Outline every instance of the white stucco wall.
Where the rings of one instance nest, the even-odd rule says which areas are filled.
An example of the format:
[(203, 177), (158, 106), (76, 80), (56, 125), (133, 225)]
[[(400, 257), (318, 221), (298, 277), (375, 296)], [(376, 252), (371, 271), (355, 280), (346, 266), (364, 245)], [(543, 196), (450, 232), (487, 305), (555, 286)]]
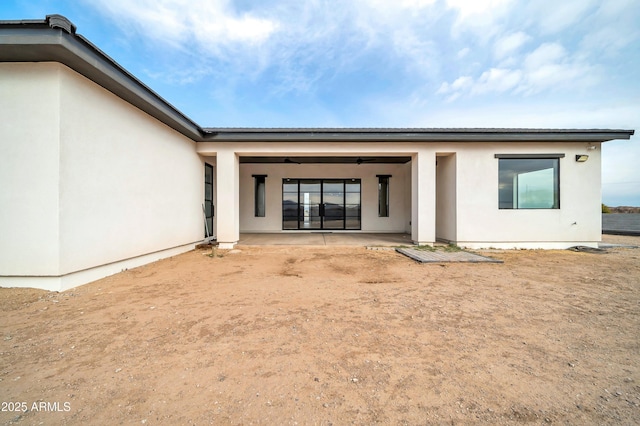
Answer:
[(0, 63), (0, 285), (2, 285), (2, 276), (37, 275), (59, 275), (59, 222), (58, 218), (59, 156), (59, 113), (60, 91), (59, 66), (52, 64), (44, 64)]
[(411, 225), (411, 237), (413, 242), (420, 245), (425, 244), (432, 245), (436, 240), (436, 153), (434, 149), (438, 145), (434, 144), (419, 144), (417, 153), (412, 156), (411, 167)]
[[(601, 151), (599, 143), (596, 150), (587, 150), (587, 143), (490, 143), (486, 144), (456, 144), (454, 148), (457, 152), (457, 243), (470, 247), (533, 248), (563, 248), (577, 243), (594, 246), (601, 238), (601, 225), (600, 202), (601, 197), (600, 164)], [(565, 157), (560, 159), (560, 209), (548, 210), (498, 210), (498, 159), (494, 158), (495, 154), (537, 154), (564, 153)], [(587, 154), (591, 157), (584, 163), (576, 163), (575, 154)]]
[[(281, 217), (277, 219), (269, 218), (275, 222), (262, 226), (260, 222), (256, 225), (256, 229), (249, 229), (251, 219), (245, 221), (247, 215), (253, 216), (253, 182), (240, 184), (240, 175), (251, 178), (251, 174), (267, 174), (258, 169), (240, 173), (237, 182), (229, 177), (235, 174), (235, 162), (243, 156), (334, 156), (410, 156), (416, 152), (416, 145), (409, 143), (396, 143), (374, 142), (369, 143), (353, 142), (265, 142), (240, 141), (236, 142), (206, 142), (196, 144), (197, 152), (209, 161), (214, 158), (216, 163), (216, 176), (223, 177), (224, 183), (216, 181), (216, 231), (221, 247), (231, 247), (239, 240), (239, 234), (235, 233), (237, 222), (233, 217), (234, 211), (227, 207), (235, 205), (234, 191), (236, 186), (240, 199), (245, 199), (237, 210), (238, 220), (242, 227), (242, 232), (282, 232)], [(398, 177), (404, 176), (404, 184), (398, 193), (403, 195), (403, 202), (392, 197), (392, 204), (391, 208), (395, 210), (404, 208), (406, 215), (402, 227), (396, 229), (395, 223), (387, 229), (394, 229), (387, 232), (409, 232), (411, 204), (407, 204), (406, 197), (412, 198), (411, 185), (411, 163), (398, 168)], [(316, 165), (321, 174), (310, 177), (323, 177), (327, 171), (327, 165)], [(392, 185), (399, 185), (395, 173), (386, 173), (393, 174)], [(273, 197), (267, 194), (267, 203), (272, 202)], [(349, 173), (345, 173), (345, 177), (356, 177)], [(371, 229), (367, 232), (383, 232)], [(378, 171), (371, 175), (384, 174)], [(326, 174), (326, 177), (340, 177)], [(243, 163), (238, 169), (246, 167)], [(377, 216), (377, 206), (374, 211)], [(229, 170), (228, 174), (222, 171)]]
[[(218, 145), (209, 142), (198, 144), (197, 149), (204, 155), (213, 155), (220, 150), (234, 152), (237, 158), (243, 155), (376, 155), (408, 155), (414, 160), (395, 173), (388, 173), (399, 177), (404, 174), (404, 182), (400, 191), (394, 190), (395, 195), (403, 193), (402, 199), (392, 199), (392, 206), (404, 205), (403, 211), (409, 213), (400, 228), (398, 221), (386, 228), (373, 218), (367, 219), (363, 209), (363, 231), (411, 232), (413, 241), (429, 244), (439, 237), (469, 247), (538, 248), (564, 248), (577, 244), (595, 246), (600, 239), (600, 144), (593, 150), (587, 150), (588, 142), (551, 142), (545, 143), (511, 142), (456, 143), (452, 142), (408, 143), (286, 143), (229, 142)], [(560, 161), (560, 196), (561, 208), (557, 210), (499, 210), (498, 205), (498, 161), (494, 154), (551, 154), (565, 154)], [(272, 232), (281, 230), (280, 185), (284, 166), (240, 165), (240, 223), (242, 232)], [(252, 174), (267, 174), (269, 190), (267, 197), (267, 218), (253, 218), (253, 189)], [(360, 177), (335, 169), (328, 169), (326, 165), (287, 165), (295, 171), (295, 167), (302, 171), (286, 175), (290, 177)], [(436, 172), (435, 157), (443, 154), (456, 156), (444, 160), (446, 167), (440, 172)], [(591, 158), (585, 163), (575, 163), (575, 154), (588, 154)], [(369, 175), (384, 174), (379, 168)], [(363, 202), (376, 202), (372, 197), (365, 201), (363, 194)], [(399, 181), (393, 178), (392, 184), (397, 185)], [(377, 224), (368, 228), (367, 222)]]
[[(350, 178), (361, 179), (361, 223), (363, 232), (404, 232), (411, 213), (405, 209), (405, 186), (411, 183), (406, 182), (406, 170), (409, 166), (405, 164), (364, 164), (358, 165), (326, 164), (240, 164), (240, 232), (282, 232), (282, 179), (287, 178)], [(378, 174), (393, 175), (390, 179), (390, 217), (378, 217)], [(265, 217), (254, 217), (254, 179), (251, 175), (267, 175), (266, 182), (266, 210)]]
[(204, 162), (195, 152), (195, 143), (97, 85), (63, 66), (61, 77), (60, 132), (61, 151), (60, 160), (60, 235), (61, 269), (62, 274), (192, 243), (203, 238)]
[(437, 158), (436, 175), (436, 239), (454, 243), (457, 239), (456, 229), (457, 221), (456, 203), (457, 197), (456, 177), (457, 173), (456, 168), (456, 154), (439, 154)]
[(0, 64), (0, 103), (3, 119), (0, 124), (0, 181), (3, 185), (0, 204), (0, 285), (33, 286), (58, 290), (81, 284), (121, 270), (189, 249), (203, 237), (203, 160), (197, 155), (194, 142), (147, 115), (99, 86), (60, 64), (35, 63), (31, 64)]

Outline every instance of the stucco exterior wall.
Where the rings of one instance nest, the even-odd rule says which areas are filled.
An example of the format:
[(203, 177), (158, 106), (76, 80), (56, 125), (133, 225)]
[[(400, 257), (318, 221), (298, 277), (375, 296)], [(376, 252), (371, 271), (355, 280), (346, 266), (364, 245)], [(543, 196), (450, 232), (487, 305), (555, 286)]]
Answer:
[(59, 206), (58, 202), (59, 174), (59, 114), (60, 90), (59, 67), (53, 64), (44, 64), (0, 63), (0, 286), (3, 276), (36, 275), (59, 275)]
[[(236, 173), (236, 165), (239, 159), (244, 156), (351, 156), (410, 156), (416, 153), (417, 145), (411, 143), (357, 142), (265, 142), (240, 141), (236, 142), (201, 142), (196, 145), (197, 152), (210, 162), (215, 158), (216, 168), (216, 233), (220, 247), (231, 248), (240, 238), (233, 230), (240, 226), (232, 215), (237, 212), (242, 232), (282, 232), (281, 218), (270, 217), (271, 223), (252, 222), (253, 210), (253, 182), (247, 181), (240, 183), (241, 176), (251, 179), (251, 174), (268, 174), (267, 185), (274, 185), (269, 182), (271, 175), (260, 168), (248, 169), (240, 173), (239, 169), (250, 165), (241, 163), (238, 168), (238, 179), (232, 178)], [(396, 194), (403, 194), (404, 204), (392, 205), (392, 209), (402, 208), (409, 216), (405, 217), (403, 226), (390, 232), (409, 232), (412, 219), (411, 199), (414, 195), (411, 190), (413, 177), (411, 162), (398, 169), (398, 179), (404, 174), (404, 185)], [(309, 177), (341, 177), (328, 175), (327, 165), (306, 165), (296, 165), (301, 171), (308, 167), (312, 170), (319, 170), (319, 174), (315, 173)], [(392, 185), (398, 185), (395, 173), (387, 173), (393, 175)], [(423, 190), (430, 185), (427, 173)], [(425, 149), (425, 156), (431, 157), (432, 149)], [(267, 194), (267, 203), (273, 202), (274, 196)], [(396, 229), (396, 223), (386, 229)], [(385, 232), (372, 229), (368, 232)], [(357, 177), (350, 174), (346, 173), (346, 177)], [(343, 166), (354, 168), (366, 166)], [(377, 170), (374, 174), (385, 174)], [(238, 209), (227, 208), (238, 205)], [(236, 199), (235, 194), (239, 194), (240, 199)], [(248, 228), (256, 224), (256, 229)], [(377, 215), (375, 204), (373, 212)], [(292, 177), (306, 177), (302, 175)], [(240, 204), (242, 198), (246, 199)]]
[[(406, 179), (407, 164), (364, 164), (358, 165), (326, 164), (240, 164), (240, 232), (282, 232), (282, 179), (287, 178), (352, 178), (361, 179), (361, 223), (363, 232), (405, 232), (410, 216), (410, 210), (406, 209), (404, 187), (411, 184)], [(254, 217), (254, 174), (267, 175), (266, 182), (266, 210), (265, 217)], [(389, 217), (378, 217), (378, 174), (393, 175), (390, 179), (390, 188)]]
[[(415, 241), (429, 243), (437, 237), (469, 247), (536, 248), (564, 248), (578, 244), (595, 246), (600, 239), (600, 144), (593, 144), (594, 150), (587, 149), (590, 144), (583, 142), (500, 142), (466, 143), (444, 142), (414, 143), (310, 143), (306, 144), (240, 142), (217, 145), (209, 143), (198, 144), (198, 150), (205, 155), (210, 155), (221, 149), (235, 152), (236, 156), (251, 155), (301, 154), (336, 155), (351, 154), (362, 155), (376, 154), (411, 155), (414, 160), (393, 174), (392, 185), (400, 183), (395, 177), (405, 175), (401, 190), (394, 189), (395, 196), (403, 192), (402, 200), (392, 199), (392, 209), (399, 205), (409, 216), (404, 218), (404, 226), (400, 228), (398, 221), (388, 228), (371, 218), (367, 218), (363, 207), (363, 231), (411, 232)], [(498, 161), (495, 154), (557, 154), (566, 155), (560, 161), (560, 210), (502, 210), (498, 208)], [(345, 173), (338, 169), (327, 169), (327, 165), (240, 165), (240, 223), (242, 232), (273, 232), (281, 230), (280, 201), (281, 177), (360, 177), (349, 173), (351, 166), (346, 166)], [(252, 174), (268, 174), (267, 218), (253, 218), (253, 187)], [(366, 195), (365, 180), (363, 180), (363, 203), (375, 203), (372, 193)], [(368, 175), (385, 174), (379, 166), (361, 165), (372, 168)], [(576, 163), (576, 154), (586, 154), (591, 157), (584, 163)], [(281, 171), (290, 167), (301, 171), (290, 175)], [(443, 168), (439, 170), (435, 165), (436, 156), (443, 161)], [(422, 158), (421, 164), (413, 164), (417, 157)], [(411, 222), (420, 217), (417, 227)]]
[(0, 124), (0, 180), (3, 184), (0, 201), (2, 216), (0, 225), (0, 285), (31, 286), (59, 290), (82, 284), (118, 271), (187, 250), (203, 237), (203, 160), (196, 154), (195, 143), (63, 65), (50, 63), (4, 64), (0, 65), (0, 101), (3, 119)]
[(441, 154), (437, 156), (436, 177), (436, 239), (448, 242), (455, 242), (457, 239), (457, 214), (456, 210), (457, 192), (456, 177), (457, 173), (456, 166), (456, 154)]
[(61, 77), (60, 132), (60, 236), (61, 270), (62, 274), (192, 243), (203, 238), (203, 226), (204, 162), (195, 152), (195, 143), (71, 70), (62, 67)]
[[(587, 150), (588, 143), (486, 143), (482, 144), (457, 144), (453, 147), (457, 154), (457, 216), (457, 243), (469, 247), (530, 248), (564, 248), (576, 244), (595, 246), (601, 239), (600, 199), (601, 195), (600, 144), (594, 144), (595, 150)], [(507, 154), (540, 154), (561, 153), (566, 155), (560, 159), (560, 209), (546, 210), (502, 210), (498, 208), (498, 161), (494, 155)], [(590, 156), (587, 162), (579, 163), (574, 160), (576, 154), (586, 154)]]

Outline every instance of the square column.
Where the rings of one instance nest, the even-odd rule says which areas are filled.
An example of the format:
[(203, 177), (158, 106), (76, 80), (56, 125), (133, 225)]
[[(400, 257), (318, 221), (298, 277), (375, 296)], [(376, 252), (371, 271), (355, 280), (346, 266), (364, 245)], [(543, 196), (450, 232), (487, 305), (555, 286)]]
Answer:
[(221, 249), (232, 249), (239, 240), (239, 160), (237, 155), (232, 150), (222, 150), (217, 152), (216, 159), (216, 177), (215, 181), (216, 193), (216, 238)]
[(435, 241), (436, 215), (436, 159), (435, 152), (420, 150), (412, 155), (411, 168), (411, 205), (412, 209), (411, 218), (411, 234), (413, 242), (420, 245), (432, 245)]

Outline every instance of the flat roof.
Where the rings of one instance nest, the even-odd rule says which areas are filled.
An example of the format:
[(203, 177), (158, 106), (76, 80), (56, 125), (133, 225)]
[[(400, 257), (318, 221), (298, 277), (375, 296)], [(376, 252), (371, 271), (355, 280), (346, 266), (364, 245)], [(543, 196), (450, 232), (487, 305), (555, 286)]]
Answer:
[(629, 139), (635, 130), (606, 129), (564, 129), (498, 128), (204, 128), (207, 133), (207, 140), (212, 141), (358, 141), (368, 142), (383, 141), (448, 141), (469, 142), (492, 141), (545, 141), (549, 142), (558, 141), (571, 141), (600, 142), (618, 139)]
[(62, 15), (49, 15), (43, 20), (20, 20), (0, 21), (0, 62), (57, 62), (65, 65), (196, 142), (223, 142), (332, 141), (372, 142), (413, 141), (446, 141), (469, 142), (492, 141), (571, 141), (602, 142), (618, 139), (630, 139), (635, 130), (609, 129), (548, 129), (514, 128), (231, 128), (201, 127), (143, 83), (85, 38), (76, 33), (76, 26)]

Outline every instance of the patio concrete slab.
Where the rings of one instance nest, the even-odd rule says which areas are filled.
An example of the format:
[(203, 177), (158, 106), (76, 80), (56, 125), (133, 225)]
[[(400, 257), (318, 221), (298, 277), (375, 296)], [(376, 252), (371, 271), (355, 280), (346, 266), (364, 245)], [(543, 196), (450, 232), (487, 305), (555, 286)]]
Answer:
[(237, 245), (302, 245), (306, 246), (310, 245), (333, 246), (387, 246), (412, 245), (411, 235), (405, 234), (367, 233), (337, 233), (323, 232), (301, 233), (244, 233), (240, 235), (240, 239)]
[(503, 263), (503, 261), (463, 251), (451, 252), (440, 250), (431, 251), (429, 250), (421, 250), (409, 248), (397, 248), (396, 251), (422, 263), (450, 263), (454, 262), (461, 263)]

